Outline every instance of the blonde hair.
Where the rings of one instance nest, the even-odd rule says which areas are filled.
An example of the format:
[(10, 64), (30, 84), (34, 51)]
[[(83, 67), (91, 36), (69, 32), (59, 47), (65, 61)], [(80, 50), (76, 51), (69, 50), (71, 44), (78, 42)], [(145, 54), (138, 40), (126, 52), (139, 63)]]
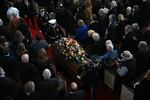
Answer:
[(124, 21), (124, 15), (123, 14), (119, 14), (117, 17), (118, 20), (120, 21)]
[(87, 32), (89, 37), (91, 37), (94, 32), (95, 34), (95, 31), (93, 30), (88, 30), (88, 32)]

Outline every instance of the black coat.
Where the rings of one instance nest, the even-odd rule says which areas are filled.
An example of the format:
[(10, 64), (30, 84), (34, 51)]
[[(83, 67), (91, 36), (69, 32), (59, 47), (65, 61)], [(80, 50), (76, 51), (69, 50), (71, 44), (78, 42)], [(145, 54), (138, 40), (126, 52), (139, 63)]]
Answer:
[(117, 35), (116, 30), (116, 29), (118, 25), (117, 21), (113, 21), (112, 24), (111, 22), (107, 29), (108, 30), (107, 39), (112, 41), (114, 43)]
[(90, 23), (89, 28), (89, 30), (93, 30), (98, 33), (99, 32), (98, 29), (98, 21), (93, 21), (95, 22)]
[(11, 79), (7, 77), (0, 77), (0, 97), (3, 96), (9, 96), (14, 97), (16, 95), (17, 91), (17, 87), (16, 82)]
[(39, 81), (38, 90), (43, 99), (44, 100), (57, 100), (58, 96), (57, 98), (58, 94), (57, 87), (58, 86), (58, 82), (56, 78), (49, 78), (51, 79), (46, 79), (40, 82)]
[(36, 92), (35, 91), (30, 93), (28, 96), (23, 90), (19, 95), (18, 98), (18, 100), (43, 100), (40, 95)]
[(34, 81), (35, 83), (40, 81), (41, 79), (39, 71), (33, 64), (29, 63), (19, 63), (17, 66), (17, 71), (19, 74), (21, 81), (24, 83), (28, 81)]
[(122, 50), (128, 50), (132, 53), (134, 53), (134, 43), (133, 36), (132, 32), (127, 33), (129, 34), (124, 35), (122, 43)]
[(10, 56), (4, 56), (0, 57), (0, 61), (2, 65), (1, 65), (4, 69), (6, 73), (9, 77), (13, 77), (15, 73), (14, 72), (15, 67), (17, 64), (18, 63), (15, 56), (8, 55)]
[(124, 76), (125, 78), (124, 82), (125, 81), (126, 82), (130, 81), (134, 78), (136, 69), (136, 59), (134, 57), (130, 60), (127, 60), (122, 62), (120, 66), (126, 66), (128, 70), (127, 74)]
[(145, 79), (141, 81), (140, 84), (135, 87), (135, 91), (134, 94), (135, 92), (134, 100), (148, 100), (149, 97), (150, 99), (150, 80), (149, 79)]
[(48, 27), (46, 31), (46, 39), (48, 43), (52, 43), (60, 39), (61, 39), (61, 38), (66, 36), (62, 28), (63, 27), (61, 27), (58, 25), (57, 24), (55, 28), (51, 26)]
[(65, 94), (62, 99), (63, 100), (84, 100), (84, 98), (85, 92), (82, 90), (77, 90), (73, 92), (74, 93)]
[(48, 48), (48, 44), (47, 44), (46, 40), (40, 40), (38, 41), (37, 41), (34, 43), (30, 45), (29, 50), (30, 54), (34, 57), (36, 56), (38, 51), (43, 48), (46, 50)]
[(146, 50), (148, 51), (137, 51), (134, 56), (135, 56), (137, 68), (136, 66), (136, 73), (139, 74), (144, 71), (147, 70), (150, 64), (149, 65), (150, 57), (150, 50)]
[(98, 30), (99, 28), (98, 33), (101, 34), (100, 36), (104, 37), (106, 29), (107, 28), (109, 23), (108, 19), (106, 15), (102, 15), (104, 16), (99, 16), (98, 19)]

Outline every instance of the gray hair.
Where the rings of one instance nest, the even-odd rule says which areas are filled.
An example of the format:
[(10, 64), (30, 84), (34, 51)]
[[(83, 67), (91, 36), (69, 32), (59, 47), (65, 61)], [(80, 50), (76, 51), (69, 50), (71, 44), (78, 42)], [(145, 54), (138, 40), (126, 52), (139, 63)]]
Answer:
[(132, 9), (129, 5), (126, 9), (126, 13), (129, 14), (131, 13)]
[(100, 38), (99, 34), (95, 32), (95, 33), (92, 34), (92, 37), (94, 41), (98, 41)]
[(137, 23), (133, 23), (132, 26), (133, 29), (135, 29), (139, 30), (139, 24)]
[(1, 66), (0, 68), (0, 76), (4, 76), (5, 74), (5, 72)]
[(26, 93), (30, 93), (34, 91), (35, 89), (35, 85), (33, 81), (29, 81), (25, 83), (24, 88)]
[(128, 24), (128, 25), (125, 26), (125, 34), (126, 34), (132, 31), (132, 26)]
[(112, 41), (110, 40), (106, 40), (105, 45), (105, 46), (110, 43), (111, 45), (112, 43)]
[(3, 26), (3, 22), (1, 18), (0, 19), (0, 26)]
[(147, 51), (149, 49), (148, 46), (147, 42), (145, 41), (140, 41), (138, 45), (139, 51)]
[(108, 51), (112, 51), (114, 48), (113, 44), (110, 43), (106, 45), (107, 52)]
[(111, 21), (115, 21), (116, 19), (116, 15), (115, 14), (111, 14), (110, 16), (109, 14), (109, 19), (110, 23)]
[(110, 4), (111, 9), (112, 8), (117, 7), (117, 2), (114, 0), (112, 0)]
[(101, 16), (106, 15), (108, 12), (109, 11), (108, 8), (100, 8), (98, 12), (98, 15)]

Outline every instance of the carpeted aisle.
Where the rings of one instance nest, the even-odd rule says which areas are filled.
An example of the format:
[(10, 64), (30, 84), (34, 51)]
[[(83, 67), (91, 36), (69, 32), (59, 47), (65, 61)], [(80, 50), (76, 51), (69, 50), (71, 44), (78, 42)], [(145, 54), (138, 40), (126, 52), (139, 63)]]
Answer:
[[(104, 83), (100, 83), (97, 89), (97, 98), (96, 96), (97, 100), (119, 100), (119, 97), (112, 93), (112, 92)], [(35, 18), (36, 25), (36, 29), (32, 28), (31, 23), (30, 21), (29, 28), (30, 26), (30, 31), (32, 34), (32, 38), (35, 39), (36, 35), (39, 34), (39, 29), (37, 25), (37, 21), (36, 20), (38, 19)], [(91, 96), (90, 95), (90, 88), (86, 88), (88, 89), (85, 89), (86, 93), (85, 98), (85, 100), (90, 100)], [(48, 53), (50, 60), (54, 61), (55, 63), (55, 59), (52, 53), (51, 48), (50, 50), (49, 48)], [(67, 80), (70, 82), (71, 82), (70, 78), (67, 78), (66, 75), (63, 75), (66, 79)], [(44, 39), (44, 37), (42, 33), (40, 33), (41, 38)], [(61, 70), (59, 70), (61, 74), (66, 74)]]

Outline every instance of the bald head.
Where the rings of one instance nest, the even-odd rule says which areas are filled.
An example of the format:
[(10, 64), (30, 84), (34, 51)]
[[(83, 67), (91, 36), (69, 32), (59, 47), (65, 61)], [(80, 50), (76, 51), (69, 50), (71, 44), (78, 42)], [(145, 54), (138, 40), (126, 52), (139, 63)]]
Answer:
[(22, 64), (23, 63), (28, 63), (29, 61), (29, 55), (27, 54), (23, 54), (21, 57)]
[(71, 90), (76, 90), (78, 87), (76, 83), (74, 82), (72, 82), (70, 86), (71, 88)]

